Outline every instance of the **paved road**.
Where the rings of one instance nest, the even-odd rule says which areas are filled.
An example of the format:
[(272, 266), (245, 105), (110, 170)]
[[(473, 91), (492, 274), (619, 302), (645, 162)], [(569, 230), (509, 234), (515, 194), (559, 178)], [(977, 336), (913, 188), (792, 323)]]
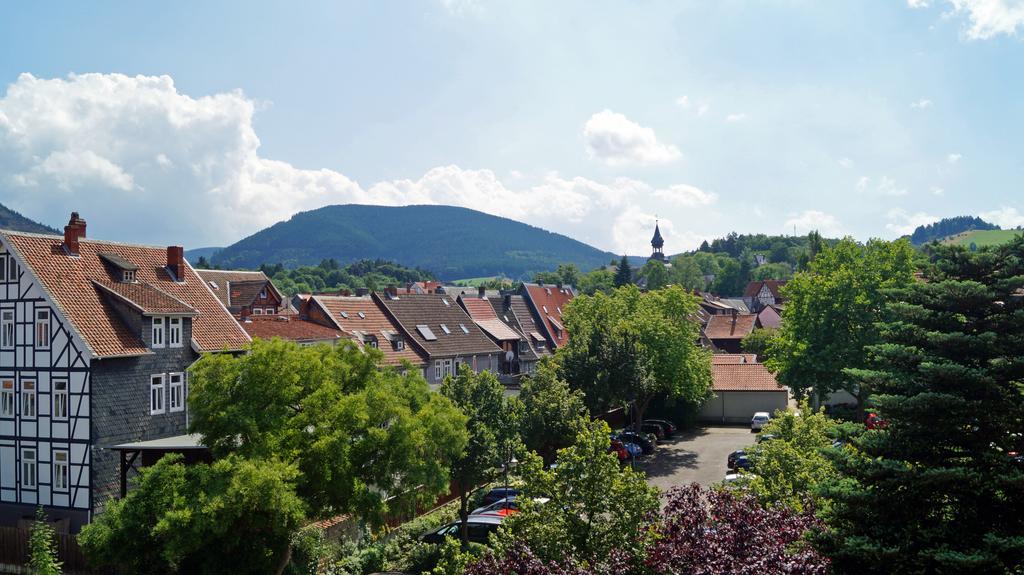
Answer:
[(649, 483), (664, 491), (672, 487), (697, 482), (705, 486), (722, 480), (726, 472), (726, 462), (728, 454), (735, 450), (751, 445), (755, 436), (748, 427), (723, 427), (707, 427), (679, 434), (675, 438), (659, 443), (655, 453), (637, 462), (637, 468), (646, 471)]

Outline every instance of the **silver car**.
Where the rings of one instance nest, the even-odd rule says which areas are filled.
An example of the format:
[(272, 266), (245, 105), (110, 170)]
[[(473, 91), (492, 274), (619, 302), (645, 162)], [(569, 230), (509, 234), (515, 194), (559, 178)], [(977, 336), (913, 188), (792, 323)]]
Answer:
[(756, 412), (753, 416), (751, 422), (751, 431), (758, 431), (762, 430), (765, 425), (767, 425), (771, 418), (768, 412)]

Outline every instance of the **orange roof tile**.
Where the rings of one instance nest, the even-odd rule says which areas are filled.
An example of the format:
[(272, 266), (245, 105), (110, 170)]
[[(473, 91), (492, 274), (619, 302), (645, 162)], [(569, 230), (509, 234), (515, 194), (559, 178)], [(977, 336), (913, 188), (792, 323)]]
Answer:
[(145, 315), (196, 315), (196, 310), (176, 298), (165, 293), (150, 284), (139, 282), (127, 283), (93, 279), (92, 283), (98, 288), (114, 297), (127, 303)]
[[(527, 295), (533, 304), (533, 308), (541, 320), (541, 325), (556, 347), (562, 347), (568, 342), (569, 334), (561, 325), (563, 308), (573, 299), (574, 295), (570, 288), (559, 288), (555, 286), (529, 284), (525, 284)], [(558, 335), (556, 336), (555, 326), (559, 328)]]
[(240, 350), (251, 340), (186, 261), (182, 282), (174, 281), (166, 268), (167, 248), (115, 243), (81, 238), (79, 257), (69, 256), (62, 247), (63, 237), (7, 231), (0, 234), (41, 283), (43, 288), (97, 357), (111, 357), (150, 354), (141, 339), (141, 334), (134, 332), (122, 321), (93, 281), (109, 284), (115, 281), (99, 253), (112, 253), (137, 266), (136, 281), (148, 285), (192, 308), (197, 314), (193, 319), (192, 339), (199, 351)]
[(272, 315), (268, 316), (251, 316), (240, 324), (252, 338), (269, 339), (276, 337), (287, 340), (299, 342), (325, 342), (348, 337), (345, 333), (340, 330), (327, 327), (315, 322), (296, 318), (292, 316)]
[(754, 314), (726, 314), (724, 315), (712, 315), (705, 327), (705, 336), (712, 340), (719, 339), (741, 339), (752, 332), (755, 327), (757, 316)]
[(756, 363), (756, 354), (714, 354), (712, 357), (712, 365), (738, 364), (751, 363)]
[(779, 386), (773, 374), (771, 374), (763, 364), (756, 363), (732, 364), (712, 363), (713, 391), (782, 391), (787, 388)]
[(426, 355), (411, 342), (411, 338), (405, 338), (404, 349), (397, 351), (388, 342), (390, 338), (384, 333), (401, 334), (403, 330), (389, 318), (373, 299), (367, 296), (344, 296), (314, 295), (310, 297), (310, 305), (316, 305), (327, 312), (336, 325), (346, 332), (347, 336), (356, 339), (356, 332), (371, 334), (378, 338), (378, 349), (383, 353), (385, 363), (389, 365), (400, 365), (404, 360), (418, 366), (426, 363)]

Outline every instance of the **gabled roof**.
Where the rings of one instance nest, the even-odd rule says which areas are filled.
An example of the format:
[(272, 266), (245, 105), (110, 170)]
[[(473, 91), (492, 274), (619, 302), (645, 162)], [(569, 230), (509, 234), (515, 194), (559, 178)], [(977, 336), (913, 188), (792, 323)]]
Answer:
[(517, 341), (524, 338), (513, 329), (499, 320), (488, 299), (475, 298), (462, 295), (458, 300), (477, 325), (494, 340), (501, 341)]
[[(444, 294), (400, 294), (396, 297), (390, 297), (385, 294), (373, 293), (373, 299), (381, 304), (388, 314), (400, 324), (404, 332), (432, 357), (448, 357), (464, 355), (499, 353), (501, 350), (483, 332), (452, 296)], [(422, 325), (427, 326), (435, 335), (437, 339), (427, 339), (416, 327)]]
[(755, 281), (749, 282), (745, 290), (743, 297), (750, 298), (756, 297), (760, 292), (762, 287), (767, 287), (775, 299), (782, 297), (779, 291), (779, 289), (787, 283), (785, 280), (765, 280), (763, 281)]
[(328, 342), (346, 337), (345, 333), (340, 330), (331, 328), (312, 321), (303, 320), (293, 316), (271, 316), (252, 316), (240, 323), (246, 331), (252, 338), (269, 339), (276, 337), (283, 339), (302, 343), (317, 342)]
[(196, 313), (192, 321), (193, 344), (200, 351), (241, 350), (251, 340), (186, 261), (180, 282), (173, 279), (166, 268), (167, 248), (117, 243), (80, 238), (79, 256), (71, 256), (63, 249), (63, 236), (45, 235), (6, 231), (0, 233), (8, 246), (39, 281), (42, 287), (96, 357), (117, 357), (148, 354), (150, 350), (144, 344), (139, 333), (129, 328), (108, 301), (115, 288), (108, 287), (121, 278), (113, 276), (99, 253), (115, 254), (126, 262), (139, 267), (135, 277), (140, 284), (145, 284), (166, 295), (157, 297), (155, 292), (143, 287), (149, 295), (118, 293), (118, 297), (127, 297), (143, 308), (172, 305), (169, 298), (173, 298)]
[(753, 314), (730, 314), (726, 315), (712, 315), (705, 327), (705, 336), (712, 340), (729, 339), (741, 339), (752, 332), (756, 325), (757, 316)]
[(786, 389), (778, 384), (773, 374), (772, 375), (762, 363), (738, 363), (728, 364), (712, 362), (713, 390), (717, 392), (722, 391), (785, 391)]
[[(519, 353), (522, 360), (537, 360), (540, 356), (551, 354), (547, 347), (547, 340), (539, 333), (528, 304), (522, 295), (516, 294), (511, 294), (496, 298), (489, 298), (488, 300), (495, 312), (496, 317), (527, 340), (529, 344), (528, 351)], [(538, 352), (535, 345), (539, 342), (545, 343), (543, 351)]]
[[(550, 285), (524, 284), (524, 294), (532, 309), (534, 315), (539, 321), (540, 330), (554, 347), (562, 347), (568, 342), (569, 334), (562, 326), (562, 309), (573, 299), (574, 294), (571, 288), (560, 288)], [(555, 327), (558, 327), (560, 336), (556, 337)]]
[(157, 315), (180, 315), (193, 316), (197, 313), (195, 309), (176, 298), (147, 283), (137, 282), (127, 283), (93, 279), (92, 283), (100, 290), (116, 298), (132, 307), (144, 315), (150, 316)]
[(713, 354), (711, 357), (712, 365), (739, 364), (752, 363), (756, 363), (756, 354)]
[(268, 276), (261, 271), (231, 270), (218, 270), (202, 269), (196, 271), (208, 285), (216, 296), (226, 307), (239, 309), (252, 304), (262, 290), (266, 287), (273, 292), (277, 298), (283, 302), (284, 298)]
[(393, 346), (382, 342), (391, 342), (395, 335), (401, 332), (401, 327), (389, 317), (374, 299), (368, 296), (361, 297), (326, 295), (312, 295), (309, 299), (310, 305), (316, 306), (327, 314), (336, 327), (344, 331), (347, 336), (362, 342), (364, 335), (372, 334), (379, 340), (378, 348), (383, 354), (385, 363), (389, 365), (400, 365), (404, 360), (418, 366), (424, 364), (427, 355), (405, 336), (406, 344), (403, 350), (395, 350)]
[(781, 323), (781, 312), (775, 305), (767, 305), (758, 314), (758, 321), (762, 327), (775, 329), (780, 327)]

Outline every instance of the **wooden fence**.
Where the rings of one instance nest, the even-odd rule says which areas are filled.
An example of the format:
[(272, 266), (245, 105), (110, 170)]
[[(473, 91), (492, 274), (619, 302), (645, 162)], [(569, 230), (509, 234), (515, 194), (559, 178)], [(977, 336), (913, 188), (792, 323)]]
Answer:
[[(30, 552), (29, 540), (30, 536), (30, 530), (13, 527), (6, 527), (0, 526), (0, 572), (15, 573), (21, 572), (28, 573), (27, 565), (29, 560)], [(78, 544), (75, 536), (67, 533), (55, 533), (55, 540), (59, 558), (63, 563), (63, 573), (84, 574), (94, 573), (88, 567), (83, 554)]]

